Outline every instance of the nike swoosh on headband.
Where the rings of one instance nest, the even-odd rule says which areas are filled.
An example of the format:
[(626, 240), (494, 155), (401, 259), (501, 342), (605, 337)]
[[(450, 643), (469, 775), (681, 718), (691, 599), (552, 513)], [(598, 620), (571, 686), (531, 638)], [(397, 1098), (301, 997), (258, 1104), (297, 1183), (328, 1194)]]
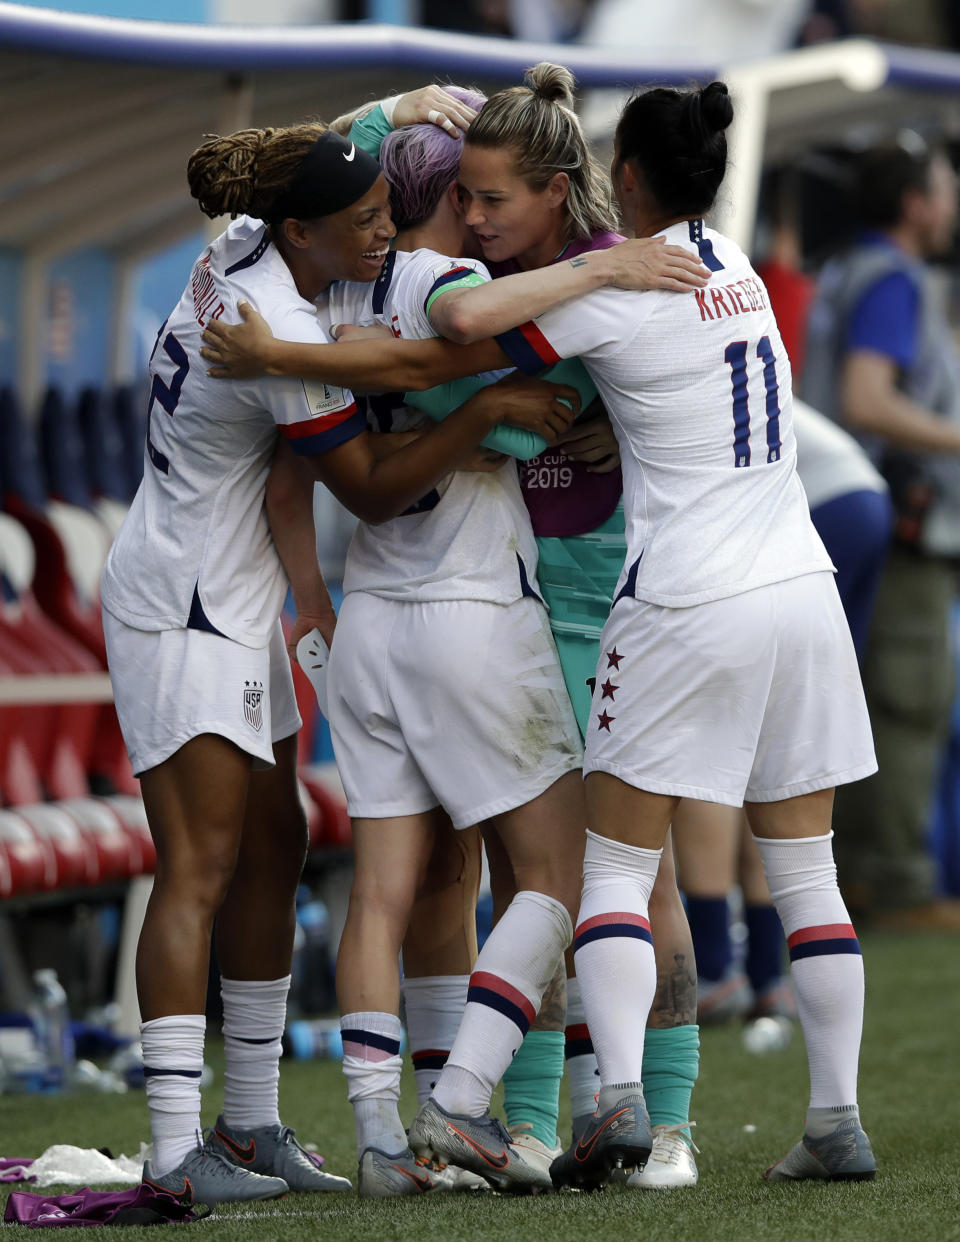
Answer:
[(347, 162), (351, 162), (354, 160), (356, 152), (355, 146), (352, 142), (349, 154), (343, 152), (343, 157)]

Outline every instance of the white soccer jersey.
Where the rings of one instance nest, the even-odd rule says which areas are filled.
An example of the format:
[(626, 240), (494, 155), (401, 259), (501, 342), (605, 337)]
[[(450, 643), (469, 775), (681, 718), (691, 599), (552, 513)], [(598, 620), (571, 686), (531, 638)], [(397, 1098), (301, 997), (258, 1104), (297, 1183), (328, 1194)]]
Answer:
[(667, 607), (683, 607), (733, 595), (772, 582), (833, 567), (812, 522), (796, 469), (796, 446), (791, 417), (791, 372), (766, 291), (743, 252), (730, 240), (693, 220), (663, 230), (666, 241), (698, 253), (712, 272), (708, 287), (687, 294), (601, 290), (565, 304), (498, 338), (517, 365), (532, 372), (567, 356), (581, 356), (610, 414), (621, 449), (628, 553), (617, 592)]
[(253, 648), (267, 645), (288, 587), (264, 514), (264, 486), (279, 431), (299, 453), (325, 453), (366, 430), (350, 391), (296, 379), (220, 380), (210, 378), (199, 352), (204, 325), (212, 318), (238, 321), (237, 302), (244, 299), (263, 315), (278, 338), (311, 343), (330, 342), (314, 304), (300, 297), (290, 272), (259, 221), (243, 218), (232, 223), (198, 258), (179, 303), (161, 329), (150, 363), (152, 377), (144, 478), (108, 558), (100, 585), (104, 607), (131, 627), (154, 631), (190, 626), (214, 631)]
[[(360, 522), (349, 547), (344, 577), (344, 592), (363, 591), (391, 599), (427, 601), (472, 600), (508, 604), (535, 589), (537, 550), (513, 461), (492, 473), (458, 472), (448, 476), (406, 514), (376, 526)], [(350, 283), (333, 285), (329, 295), (330, 322), (369, 323), (378, 321), (390, 326), (397, 338), (422, 339), (437, 335), (429, 321), (428, 307), (439, 290), (481, 283), (491, 278), (481, 262), (465, 259), (450, 259), (423, 248), (414, 252), (391, 252), (375, 284)], [(394, 400), (372, 399), (373, 422), (380, 430), (402, 430), (424, 423), (423, 415), (402, 405), (402, 395), (394, 394)]]

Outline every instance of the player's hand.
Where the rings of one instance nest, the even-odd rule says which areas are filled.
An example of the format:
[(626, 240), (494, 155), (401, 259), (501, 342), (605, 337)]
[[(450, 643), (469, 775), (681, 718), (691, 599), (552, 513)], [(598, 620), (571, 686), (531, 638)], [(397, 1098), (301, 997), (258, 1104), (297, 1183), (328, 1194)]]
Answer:
[(315, 629), (319, 631), (328, 646), (332, 644), (337, 617), (335, 613), (326, 611), (321, 613), (298, 612), (286, 642), (286, 647), (291, 663), (297, 663), (297, 646), (300, 640)]
[(334, 340), (338, 342), (356, 341), (370, 339), (393, 339), (393, 333), (387, 326), (379, 323), (366, 325), (336, 324), (331, 326), (331, 334)]
[(470, 402), (491, 403), (496, 422), (506, 422), (514, 426), (537, 433), (550, 443), (554, 443), (558, 435), (570, 426), (580, 409), (580, 395), (572, 386), (511, 374), (475, 393)]
[(268, 374), (270, 351), (275, 339), (266, 321), (246, 302), (238, 302), (238, 308), (242, 321), (238, 324), (226, 324), (219, 320), (209, 320), (202, 336), (204, 344), (200, 351), (202, 357), (212, 364), (208, 369), (208, 374), (216, 378), (249, 379)]
[(621, 461), (619, 447), (607, 414), (603, 412), (593, 417), (581, 419), (556, 439), (556, 446), (562, 449), (564, 455), (587, 464), (587, 471), (591, 473), (609, 473), (617, 469)]
[(476, 115), (476, 111), (438, 86), (430, 85), (400, 96), (394, 109), (392, 123), (394, 129), (417, 123), (428, 123), (437, 125), (452, 137), (459, 139)]
[(653, 237), (630, 240), (614, 246), (603, 252), (612, 265), (608, 283), (617, 288), (646, 291), (659, 290), (687, 293), (694, 289), (705, 287), (710, 277), (710, 271), (696, 256), (679, 246), (667, 245), (662, 237)]

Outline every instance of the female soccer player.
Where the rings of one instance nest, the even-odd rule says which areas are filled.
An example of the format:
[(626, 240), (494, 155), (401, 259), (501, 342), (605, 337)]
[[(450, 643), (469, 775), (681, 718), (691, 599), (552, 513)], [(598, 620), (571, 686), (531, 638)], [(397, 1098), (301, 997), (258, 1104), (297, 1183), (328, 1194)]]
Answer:
[[(582, 356), (610, 412), (624, 462), (628, 555), (604, 638), (585, 749), (589, 832), (575, 942), (577, 969), (603, 1084), (596, 1118), (582, 1137), (551, 1169), (555, 1184), (599, 1184), (613, 1165), (643, 1163), (651, 1140), (640, 1084), (642, 1048), (638, 1039), (656, 984), (646, 907), (667, 829), (680, 797), (745, 806), (788, 943), (812, 1081), (804, 1138), (765, 1175), (771, 1180), (871, 1178), (876, 1166), (855, 1102), (864, 974), (859, 946), (835, 881), (830, 825), (834, 786), (866, 776), (876, 765), (856, 659), (827, 556), (813, 526), (796, 472), (789, 367), (764, 288), (737, 245), (702, 223), (724, 176), (732, 104), (722, 82), (692, 91), (653, 89), (630, 100), (617, 127), (612, 175), (620, 207), (639, 237), (661, 235), (698, 253), (713, 273), (708, 289), (671, 299), (661, 294), (594, 294), (539, 317), (535, 329), (499, 337), (514, 359), (538, 368), (568, 353)], [(497, 247), (500, 207), (486, 199), (481, 233), (488, 255)], [(495, 190), (493, 167), (481, 183)]]
[[(373, 281), (381, 272), (393, 232), (386, 184), (374, 160), (319, 124), (280, 130), (248, 130), (203, 144), (188, 163), (191, 190), (209, 216), (248, 211), (203, 252), (154, 349), (144, 480), (105, 567), (102, 585), (105, 631), (117, 708), (158, 851), (157, 874), (138, 950), (137, 975), (154, 1151), (144, 1176), (159, 1188), (196, 1201), (266, 1198), (294, 1189), (344, 1189), (350, 1183), (319, 1171), (277, 1116), (277, 1077), (294, 926), (294, 900), (307, 840), (295, 780), (295, 734), (300, 725), (278, 620), (286, 587), (279, 557), (302, 560), (302, 544), (264, 517), (264, 481), (280, 434), (347, 505), (374, 522), (394, 516), (424, 495), (504, 416), (553, 433), (571, 418), (556, 398), (576, 392), (547, 384), (526, 392), (514, 385), (471, 402), (449, 422), (380, 461), (349, 390), (289, 380), (228, 386), (211, 383), (197, 354), (205, 325), (246, 298), (280, 332), (307, 342), (326, 342), (314, 304), (334, 280)], [(225, 1108), (210, 1145), (198, 1145), (205, 997), (211, 931), (215, 916), (223, 984), (227, 1064)], [(313, 557), (310, 591), (296, 602), (331, 634), (333, 618)], [(390, 361), (389, 341), (378, 357)]]
[[(504, 244), (514, 243), (526, 266), (562, 258), (573, 264), (589, 261), (583, 252), (620, 240), (607, 229), (613, 220), (602, 175), (591, 159), (572, 112), (551, 101), (556, 89), (570, 103), (571, 75), (555, 66), (541, 66), (531, 75), (536, 91), (523, 88), (497, 96), (498, 106), (487, 105), (480, 117), (492, 117), (479, 142), (508, 146), (525, 133), (540, 134), (525, 154), (524, 173), (510, 176), (515, 200), (513, 233)], [(549, 521), (560, 522), (567, 536), (592, 531), (599, 525), (595, 550), (576, 547), (578, 539), (548, 540), (558, 564), (558, 590), (548, 598), (556, 610), (550, 620), (568, 652), (563, 669), (579, 713), (586, 725), (585, 679), (595, 668), (600, 619), (607, 613), (625, 548), (619, 514), (620, 536), (608, 521), (621, 493), (619, 474), (611, 483), (582, 469), (575, 488), (570, 488), (572, 469), (552, 470), (541, 462), (531, 476), (535, 487), (543, 470), (554, 477), (553, 503), (530, 505), (549, 535), (555, 533)], [(648, 1079), (659, 1084), (658, 1175), (665, 1184), (693, 1184), (697, 1175), (689, 1149), (677, 1131), (686, 1128), (690, 1090), (696, 1075), (697, 1049), (690, 940), (671, 872), (657, 890), (663, 894), (658, 912), (658, 959), (665, 963), (657, 1017), (656, 1055), (651, 1052)], [(574, 984), (568, 1022), (571, 1028), (568, 1064), (574, 1084), (574, 1109), (582, 1126), (593, 1111), (596, 1078)], [(477, 308), (478, 290), (450, 288), (451, 277), (444, 271), (445, 295), (430, 310), (434, 327), (451, 335), (475, 336), (490, 329), (490, 322)], [(283, 362), (284, 367), (315, 367), (315, 351), (298, 351)], [(540, 253), (530, 259), (531, 238), (535, 239)], [(567, 614), (558, 627), (556, 614), (565, 604)], [(555, 270), (537, 280), (552, 279)]]

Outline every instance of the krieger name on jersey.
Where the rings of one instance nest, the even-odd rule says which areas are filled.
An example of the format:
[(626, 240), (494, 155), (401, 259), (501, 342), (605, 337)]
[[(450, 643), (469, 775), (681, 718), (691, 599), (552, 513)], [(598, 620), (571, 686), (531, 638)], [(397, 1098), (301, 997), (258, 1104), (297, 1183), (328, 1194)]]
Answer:
[(191, 287), (194, 311), (197, 322), (202, 329), (210, 319), (218, 319), (223, 313), (225, 308), (223, 303), (219, 298), (214, 279), (210, 271), (210, 256), (209, 251), (195, 263), (191, 279)]
[(769, 309), (765, 288), (758, 279), (750, 277), (731, 284), (694, 290), (694, 294), (702, 322), (726, 317), (732, 317), (756, 311)]

